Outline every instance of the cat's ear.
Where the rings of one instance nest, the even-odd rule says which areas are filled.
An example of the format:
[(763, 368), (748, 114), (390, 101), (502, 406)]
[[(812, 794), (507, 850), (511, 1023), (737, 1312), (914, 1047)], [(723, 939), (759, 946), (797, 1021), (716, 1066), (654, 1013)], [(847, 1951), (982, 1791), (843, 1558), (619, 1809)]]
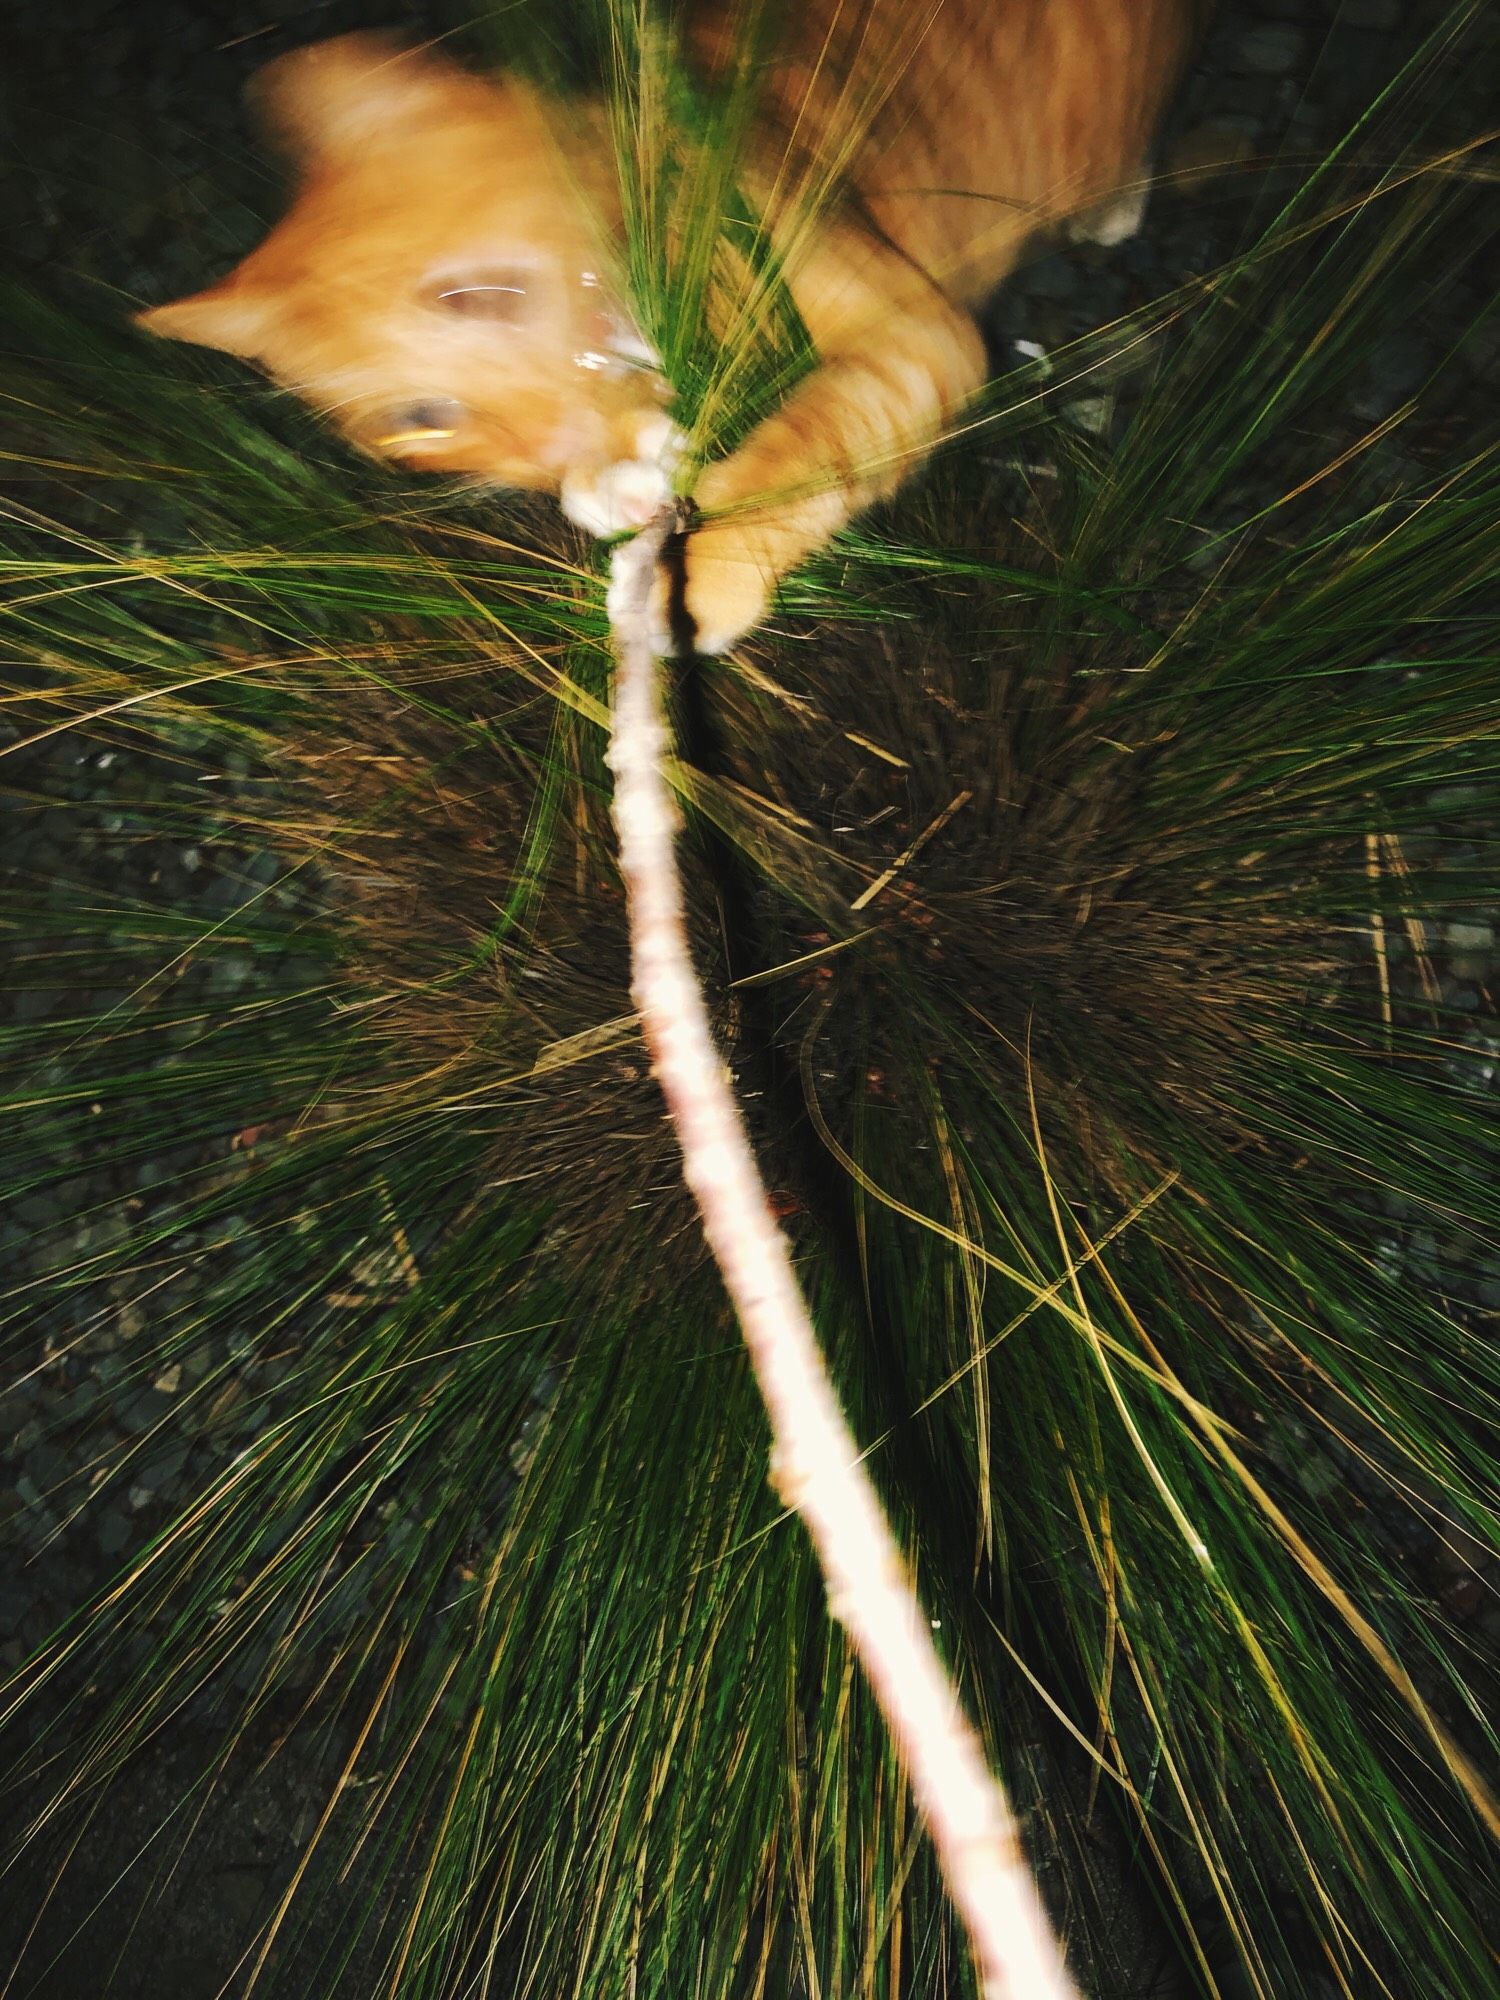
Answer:
[(243, 358), (255, 358), (260, 348), (266, 327), (267, 307), (255, 294), (226, 281), (217, 286), (146, 310), (135, 315), (134, 324), (156, 335), (215, 348)]
[(361, 31), (303, 47), (266, 64), (251, 80), (246, 97), (253, 116), (296, 164), (309, 164), (321, 158), (336, 159), (387, 137), (404, 134), (451, 113), (454, 97), (465, 98), (484, 85), (452, 63), (404, 46), (394, 35)]

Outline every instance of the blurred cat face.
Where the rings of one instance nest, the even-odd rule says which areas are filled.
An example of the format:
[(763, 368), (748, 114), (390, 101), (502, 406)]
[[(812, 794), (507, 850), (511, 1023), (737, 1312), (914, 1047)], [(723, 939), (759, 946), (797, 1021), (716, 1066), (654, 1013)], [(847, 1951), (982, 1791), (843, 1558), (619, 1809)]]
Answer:
[(353, 36), (284, 57), (258, 79), (257, 105), (299, 164), (301, 181), (293, 208), (263, 243), (217, 287), (140, 315), (151, 331), (225, 349), (254, 362), (337, 424), (363, 450), (422, 470), (475, 476), (508, 486), (558, 490), (566, 473), (637, 456), (636, 436), (667, 395), (651, 354), (611, 295), (602, 265), (603, 153), (581, 125), (570, 149), (531, 92), (513, 83), (486, 81), (433, 58), (400, 51), (376, 36)]

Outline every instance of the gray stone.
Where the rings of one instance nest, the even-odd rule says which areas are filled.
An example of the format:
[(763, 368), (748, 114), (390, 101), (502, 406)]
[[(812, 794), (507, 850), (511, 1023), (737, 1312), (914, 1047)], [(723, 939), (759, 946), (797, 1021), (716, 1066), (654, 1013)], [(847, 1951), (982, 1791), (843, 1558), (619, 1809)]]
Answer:
[[(55, 1008), (57, 995), (46, 987), (28, 987), (13, 991), (6, 1006), (13, 1021), (22, 1023), (43, 1018)], [(33, 867), (42, 866), (34, 852), (30, 856)]]
[(249, 898), (249, 893), (235, 877), (221, 876), (214, 880), (204, 892), (204, 902), (215, 912), (237, 911)]
[(254, 970), (254, 959), (242, 952), (226, 952), (214, 960), (209, 971), (208, 982), (211, 992), (224, 995), (239, 991), (252, 977)]
[(1359, 27), (1342, 18), (1334, 23), (1320, 54), (1319, 72), (1322, 83), (1341, 114), (1364, 111), (1382, 84), (1389, 80), (1397, 61), (1388, 36), (1380, 31)]
[(183, 1387), (192, 1388), (205, 1379), (214, 1363), (214, 1357), (207, 1347), (201, 1344), (183, 1351), (175, 1356), (172, 1365), (180, 1370)]
[(1462, 782), (1438, 787), (1429, 796), (1429, 803), (1434, 811), (1445, 815), (1483, 806), (1487, 801), (1486, 788), (1478, 783)]
[(33, 1230), (46, 1229), (55, 1226), (61, 1218), (62, 1210), (53, 1191), (49, 1191), (23, 1198), (14, 1204), (13, 1212), (17, 1219)]
[(99, 1391), (97, 1382), (85, 1375), (69, 1389), (64, 1406), (66, 1415), (70, 1420), (79, 1421), (90, 1415), (98, 1403)]
[(12, 1584), (0, 1584), (0, 1634), (8, 1635), (16, 1630), (31, 1607), (32, 1599), (28, 1592)]
[(1493, 314), (1472, 327), (1459, 344), (1459, 352), (1466, 364), (1477, 376), (1486, 377), (1500, 369), (1500, 314)]
[(1298, 1484), (1306, 1496), (1316, 1502), (1322, 1502), (1344, 1487), (1344, 1480), (1338, 1468), (1319, 1452), (1311, 1452), (1296, 1465), (1295, 1476)]
[(1080, 271), (1072, 261), (1062, 255), (1052, 255), (1039, 260), (1025, 269), (1018, 277), (1017, 284), (1032, 296), (1059, 302), (1068, 302), (1076, 297), (1081, 283)]
[(284, 865), (279, 855), (270, 850), (262, 850), (247, 862), (243, 871), (246, 881), (268, 886), (284, 872)]
[[(1393, 30), (1401, 25), (1405, 11), (1405, 0), (1343, 0), (1338, 13), (1342, 22), (1351, 27), (1384, 31)], [(1293, 0), (1294, 7), (1300, 7), (1300, 0)]]
[(1232, 123), (1238, 128), (1254, 133), (1268, 120), (1276, 105), (1279, 85), (1276, 79), (1261, 75), (1227, 75), (1217, 79), (1206, 97), (1206, 110), (1213, 119)]
[(1420, 336), (1407, 332), (1398, 332), (1378, 342), (1367, 357), (1364, 369), (1364, 383), (1354, 402), (1355, 413), (1374, 421), (1384, 420), (1416, 395), (1433, 371), (1437, 358), (1430, 344)]
[(1476, 920), (1449, 922), (1445, 927), (1447, 942), (1457, 951), (1481, 953), (1493, 948), (1495, 941), (1495, 931), (1492, 923)]
[(27, 1463), (27, 1471), (43, 1494), (50, 1494), (67, 1480), (71, 1468), (67, 1456), (54, 1444), (44, 1442), (38, 1444), (30, 1453)]
[(110, 1209), (94, 1216), (76, 1232), (75, 1243), (80, 1252), (86, 1250), (96, 1255), (104, 1254), (122, 1246), (129, 1237), (129, 1226), (125, 1218)]
[(91, 61), (103, 67), (121, 64), (130, 53), (134, 37), (130, 25), (120, 25), (95, 38), (91, 50)]
[(118, 1421), (128, 1430), (134, 1432), (146, 1431), (162, 1419), (173, 1407), (171, 1399), (147, 1388), (122, 1401), (117, 1412)]
[(98, 1515), (96, 1537), (101, 1551), (107, 1556), (119, 1555), (132, 1540), (132, 1527), (126, 1516), (115, 1509), (111, 1508)]
[(174, 1483), (184, 1468), (188, 1454), (186, 1444), (173, 1444), (160, 1451), (138, 1470), (136, 1481), (137, 1486), (151, 1496), (160, 1492)]
[(1251, 29), (1239, 38), (1234, 57), (1236, 67), (1256, 75), (1282, 76), (1296, 69), (1302, 60), (1304, 39), (1300, 29), (1289, 24), (1265, 23)]

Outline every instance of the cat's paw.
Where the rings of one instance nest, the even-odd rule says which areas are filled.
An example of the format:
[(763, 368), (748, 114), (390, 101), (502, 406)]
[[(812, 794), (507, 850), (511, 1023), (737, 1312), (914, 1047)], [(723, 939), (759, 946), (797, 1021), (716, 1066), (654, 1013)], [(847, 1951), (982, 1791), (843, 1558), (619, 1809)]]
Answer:
[(702, 655), (722, 655), (763, 620), (770, 606), (775, 580), (769, 561), (731, 524), (706, 524), (687, 536), (682, 546), (682, 577), (679, 597), (676, 580), (665, 566), (658, 571), (652, 598), (652, 641), (660, 653), (674, 653), (681, 638)]
[(1065, 229), (1066, 238), (1075, 243), (1092, 243), (1106, 247), (1114, 247), (1134, 237), (1142, 226), (1147, 204), (1147, 187), (1141, 184), (1122, 191), (1106, 202), (1072, 217)]
[(672, 497), (674, 473), (686, 443), (682, 433), (662, 413), (651, 413), (636, 426), (635, 456), (602, 466), (570, 469), (561, 482), (560, 504), (565, 517), (600, 539), (643, 528)]
[(602, 539), (644, 527), (672, 495), (671, 476), (661, 465), (633, 459), (583, 472), (571, 469), (564, 477), (559, 495), (563, 515), (590, 534)]

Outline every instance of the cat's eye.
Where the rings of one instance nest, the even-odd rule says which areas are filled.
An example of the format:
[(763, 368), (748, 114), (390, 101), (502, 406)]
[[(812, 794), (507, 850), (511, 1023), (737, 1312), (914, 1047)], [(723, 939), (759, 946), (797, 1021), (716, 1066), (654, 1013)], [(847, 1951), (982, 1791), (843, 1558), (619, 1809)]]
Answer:
[(453, 437), (464, 421), (466, 413), (462, 404), (451, 398), (431, 398), (392, 412), (387, 420), (388, 428), (372, 441), (376, 449), (389, 450), (442, 442)]
[(433, 307), (479, 321), (512, 326), (522, 324), (528, 318), (531, 302), (529, 294), (535, 274), (518, 266), (450, 273), (431, 282), (425, 297)]

